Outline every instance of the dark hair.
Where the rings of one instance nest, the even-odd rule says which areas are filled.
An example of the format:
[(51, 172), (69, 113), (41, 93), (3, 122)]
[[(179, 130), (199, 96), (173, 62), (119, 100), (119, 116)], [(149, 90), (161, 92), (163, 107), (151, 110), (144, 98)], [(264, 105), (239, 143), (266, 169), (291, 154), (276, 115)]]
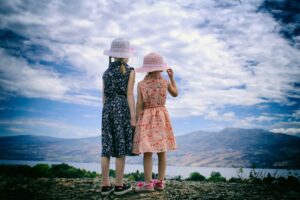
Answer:
[(120, 72), (124, 75), (126, 72), (125, 63), (124, 65), (124, 60), (122, 57), (121, 61)]
[(109, 56), (109, 66), (111, 63), (111, 56)]
[[(116, 58), (121, 62), (120, 71), (123, 75), (126, 73), (126, 69), (125, 65), (124, 58)], [(112, 61), (111, 60), (113, 59), (111, 58), (113, 57), (109, 56), (109, 65), (110, 65)]]

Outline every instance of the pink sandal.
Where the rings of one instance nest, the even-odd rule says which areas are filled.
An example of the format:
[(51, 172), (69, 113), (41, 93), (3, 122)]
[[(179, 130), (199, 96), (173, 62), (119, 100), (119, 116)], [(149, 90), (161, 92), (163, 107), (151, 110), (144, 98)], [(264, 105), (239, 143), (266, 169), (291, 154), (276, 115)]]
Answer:
[(163, 180), (155, 180), (154, 184), (154, 188), (157, 190), (161, 191), (164, 190), (165, 185), (165, 181)]
[(153, 181), (149, 181), (151, 182), (147, 184), (144, 182), (138, 182), (135, 189), (136, 192), (150, 192), (154, 191), (154, 188)]

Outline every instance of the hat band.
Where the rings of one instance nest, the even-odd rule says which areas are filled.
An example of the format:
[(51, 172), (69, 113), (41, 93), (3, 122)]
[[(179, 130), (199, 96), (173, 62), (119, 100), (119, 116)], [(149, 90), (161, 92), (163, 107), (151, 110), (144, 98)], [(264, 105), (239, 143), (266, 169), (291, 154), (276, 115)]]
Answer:
[(163, 67), (167, 65), (165, 63), (155, 64), (145, 64), (144, 62), (143, 67)]
[(138, 72), (146, 72), (159, 71), (163, 71), (168, 69), (168, 67), (166, 66), (157, 66), (153, 67), (141, 66), (143, 67), (136, 68), (135, 71)]
[(114, 48), (116, 47), (112, 48), (111, 47), (110, 51), (125, 52), (128, 52), (132, 50), (128, 48), (127, 49), (121, 48)]

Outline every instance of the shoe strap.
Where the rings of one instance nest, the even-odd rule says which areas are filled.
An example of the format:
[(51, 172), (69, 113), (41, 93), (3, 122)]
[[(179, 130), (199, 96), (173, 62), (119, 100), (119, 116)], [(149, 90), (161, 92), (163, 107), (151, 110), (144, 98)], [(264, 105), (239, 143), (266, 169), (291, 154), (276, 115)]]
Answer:
[(138, 187), (142, 187), (146, 184), (143, 182), (139, 181), (137, 184)]
[(164, 185), (165, 181), (163, 180), (157, 180), (155, 184), (160, 186)]
[(145, 186), (148, 187), (153, 187), (153, 182), (152, 181), (149, 183), (145, 183)]
[(103, 188), (109, 188), (114, 186), (111, 184), (109, 186), (105, 185), (107, 186), (100, 186)]
[(120, 186), (115, 185), (115, 188), (123, 188), (124, 187), (124, 183)]

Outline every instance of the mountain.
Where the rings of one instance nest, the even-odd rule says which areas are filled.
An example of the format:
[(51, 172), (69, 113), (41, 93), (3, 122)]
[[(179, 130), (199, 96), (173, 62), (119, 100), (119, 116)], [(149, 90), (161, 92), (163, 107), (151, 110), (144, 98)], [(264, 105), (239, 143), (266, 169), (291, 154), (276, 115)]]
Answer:
[(245, 129), (230, 128), (217, 132), (207, 132), (199, 131), (177, 137), (177, 140), (180, 150), (174, 152), (168, 155), (171, 163), (179, 163), (180, 165), (222, 167), (251, 167), (254, 163), (256, 167), (265, 168), (300, 168), (300, 138), (298, 137), (282, 134), (269, 132), (261, 129)]
[(74, 162), (95, 162), (99, 161), (100, 155), (99, 153), (101, 148), (101, 137), (94, 137), (75, 139), (57, 138), (45, 136), (21, 135), (19, 136), (12, 136), (0, 137), (0, 159), (17, 160), (40, 160)]
[[(293, 136), (284, 134), (274, 133), (259, 129), (247, 129), (230, 128), (217, 132), (209, 132), (199, 131), (175, 137), (179, 148), (176, 151), (168, 152), (168, 165), (187, 166), (227, 167), (251, 167), (254, 163), (256, 167), (265, 168), (300, 168), (300, 138)], [(17, 160), (40, 160), (70, 162), (99, 162), (101, 150), (101, 136), (77, 139), (69, 139), (44, 136), (21, 135), (19, 136), (12, 136), (0, 137), (0, 159)], [(127, 163), (138, 164), (142, 164), (142, 156), (126, 157)], [(153, 156), (155, 164), (157, 161), (157, 156)]]

